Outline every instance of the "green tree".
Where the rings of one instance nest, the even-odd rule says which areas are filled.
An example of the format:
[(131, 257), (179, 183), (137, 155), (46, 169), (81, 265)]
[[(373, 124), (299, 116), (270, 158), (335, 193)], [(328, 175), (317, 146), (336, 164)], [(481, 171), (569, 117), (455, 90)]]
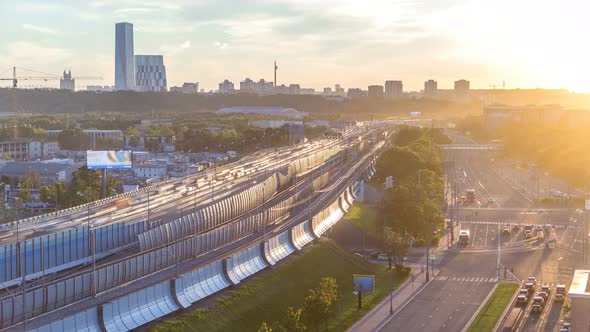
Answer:
[(338, 286), (335, 278), (326, 277), (321, 279), (318, 288), (310, 290), (306, 298), (303, 310), (303, 314), (307, 321), (318, 330), (320, 321), (324, 320), (326, 328), (327, 329), (328, 320), (330, 315), (331, 314), (338, 299)]
[(319, 325), (323, 318), (323, 305), (320, 296), (319, 292), (315, 289), (310, 289), (305, 299), (303, 310), (303, 315), (306, 321), (309, 325), (314, 327), (317, 332), (320, 326)]
[(42, 186), (40, 189), (40, 201), (43, 202), (49, 202), (51, 197), (51, 190), (50, 188), (46, 186)]
[(406, 257), (409, 252), (409, 246), (408, 241), (406, 241), (400, 233), (394, 231), (392, 227), (387, 227), (387, 225), (384, 229), (383, 242), (383, 249), (388, 256), (389, 268), (392, 269), (392, 260), (395, 260), (395, 265), (398, 267), (402, 265), (404, 257)]
[(273, 330), (270, 325), (269, 325), (265, 322), (263, 322), (261, 326), (258, 330), (258, 332), (272, 332)]
[(288, 307), (287, 312), (287, 316), (284, 322), (283, 327), (286, 332), (305, 332), (307, 329), (302, 320), (302, 315), (303, 309), (300, 308)]
[(58, 136), (58, 141), (61, 149), (68, 150), (83, 150), (91, 148), (91, 141), (90, 137), (85, 134), (81, 129), (64, 129)]
[(376, 165), (375, 181), (383, 182), (387, 176), (392, 176), (395, 182), (402, 181), (417, 174), (417, 170), (424, 167), (424, 164), (416, 152), (413, 151), (407, 147), (396, 147), (398, 146), (387, 149), (383, 152), (378, 159)]

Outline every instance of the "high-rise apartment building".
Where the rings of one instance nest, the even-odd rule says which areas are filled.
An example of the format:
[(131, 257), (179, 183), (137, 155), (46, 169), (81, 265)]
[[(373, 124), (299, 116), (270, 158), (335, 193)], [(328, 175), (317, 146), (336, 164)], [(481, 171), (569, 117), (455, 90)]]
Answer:
[(461, 99), (466, 98), (469, 96), (470, 90), (470, 82), (466, 80), (462, 79), (461, 80), (455, 81), (454, 84), (454, 89), (455, 95), (456, 97)]
[(424, 97), (435, 97), (437, 94), (437, 82), (433, 80), (429, 80), (425, 82), (424, 87)]
[(60, 89), (62, 90), (66, 90), (75, 91), (75, 81), (72, 77), (71, 72), (71, 70), (66, 73), (64, 69), (63, 76), (60, 80)]
[(385, 97), (388, 98), (401, 98), (403, 95), (403, 83), (404, 82), (400, 81), (389, 80), (385, 82)]
[(379, 85), (372, 85), (368, 87), (368, 97), (371, 98), (383, 98), (384, 94), (384, 90), (383, 86)]
[(135, 90), (142, 92), (163, 92), (167, 91), (167, 85), (166, 70), (163, 61), (163, 55), (135, 55), (136, 73)]
[(223, 82), (219, 83), (219, 93), (226, 94), (235, 92), (234, 91), (234, 83), (226, 79)]
[(115, 90), (130, 90), (134, 89), (135, 81), (135, 75), (133, 31), (133, 27), (132, 23), (122, 22), (116, 24), (115, 43)]

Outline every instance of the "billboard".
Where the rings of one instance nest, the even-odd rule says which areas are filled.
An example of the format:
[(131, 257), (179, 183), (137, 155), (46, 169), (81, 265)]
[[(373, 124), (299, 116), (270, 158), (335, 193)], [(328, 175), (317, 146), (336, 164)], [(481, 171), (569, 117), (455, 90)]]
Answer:
[(373, 292), (374, 290), (374, 275), (365, 275), (353, 274), (353, 290), (355, 291), (366, 292)]
[(90, 169), (128, 169), (132, 168), (131, 155), (131, 151), (98, 151), (89, 150), (87, 153), (87, 167)]

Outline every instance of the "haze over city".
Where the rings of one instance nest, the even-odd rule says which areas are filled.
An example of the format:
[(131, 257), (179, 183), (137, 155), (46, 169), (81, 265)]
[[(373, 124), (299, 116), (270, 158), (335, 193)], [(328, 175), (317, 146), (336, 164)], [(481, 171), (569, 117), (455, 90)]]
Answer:
[[(246, 78), (273, 80), (272, 62), (279, 61), (278, 83), (296, 82), (317, 89), (339, 83), (346, 87), (365, 86), (391, 78), (403, 80), (406, 90), (422, 90), (424, 80), (433, 78), (439, 82), (439, 88), (452, 88), (452, 82), (463, 77), (471, 81), (471, 88), (485, 88), (505, 82), (507, 88), (564, 88), (579, 92), (590, 92), (590, 67), (587, 63), (590, 45), (578, 39), (581, 33), (590, 29), (586, 15), (590, 5), (580, 0), (550, 1), (421, 0), (411, 1), (296, 1), (288, 0), (266, 1), (70, 1), (1, 1), (0, 6), (1, 28), (0, 49), (0, 72), (13, 66), (58, 74), (64, 69), (71, 69), (75, 75), (102, 76), (102, 81), (88, 81), (88, 84), (112, 85), (114, 78), (114, 23), (124, 21), (135, 24), (135, 54), (164, 54), (170, 86), (197, 80), (205, 90), (214, 90), (219, 82), (227, 78), (236, 81)], [(34, 85), (54, 87), (56, 83), (42, 82)], [(10, 82), (1, 82), (0, 86), (8, 86)]]

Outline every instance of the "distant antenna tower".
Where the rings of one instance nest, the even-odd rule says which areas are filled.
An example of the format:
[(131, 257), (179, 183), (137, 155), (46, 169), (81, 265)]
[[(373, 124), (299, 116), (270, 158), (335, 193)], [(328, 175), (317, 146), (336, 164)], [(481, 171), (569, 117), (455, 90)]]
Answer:
[(277, 72), (278, 67), (275, 60), (274, 65), (274, 87), (278, 86), (277, 85), (277, 76), (276, 78)]

